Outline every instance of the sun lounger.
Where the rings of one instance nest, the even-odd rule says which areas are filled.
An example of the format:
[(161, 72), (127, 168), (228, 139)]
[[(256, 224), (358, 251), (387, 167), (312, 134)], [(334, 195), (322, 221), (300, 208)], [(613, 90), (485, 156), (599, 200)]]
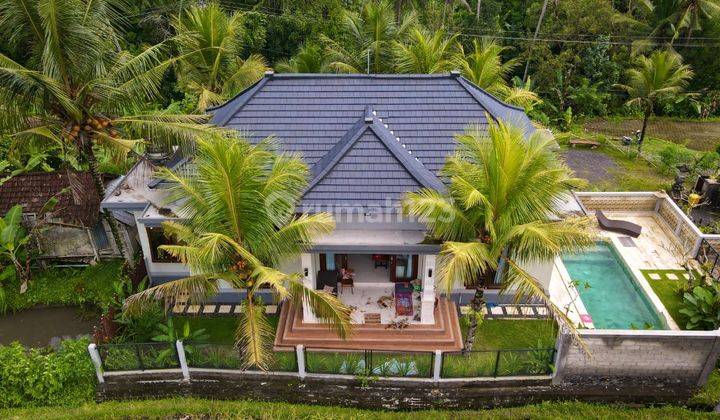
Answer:
[(604, 215), (602, 211), (597, 210), (595, 214), (599, 224), (602, 229), (625, 234), (632, 237), (637, 238), (641, 233), (643, 227), (631, 222), (609, 219)]

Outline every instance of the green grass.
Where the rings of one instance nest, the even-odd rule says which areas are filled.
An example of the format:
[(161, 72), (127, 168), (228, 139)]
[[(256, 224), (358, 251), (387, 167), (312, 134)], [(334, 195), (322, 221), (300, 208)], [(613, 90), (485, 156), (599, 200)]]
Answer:
[[(529, 375), (551, 374), (552, 352), (557, 334), (556, 323), (552, 320), (495, 320), (491, 319), (483, 322), (477, 330), (472, 352), (468, 354), (446, 354), (443, 361), (442, 376), (450, 378)], [(467, 323), (464, 317), (461, 321), (461, 328), (465, 339), (467, 331)]]
[[(551, 319), (541, 320), (505, 320), (487, 319), (478, 328), (473, 348), (477, 350), (512, 349), (520, 349), (541, 347), (554, 348), (557, 333), (556, 323)], [(461, 321), (461, 329), (465, 339), (468, 326), (463, 317)]]
[[(235, 341), (235, 334), (238, 323), (238, 318), (236, 315), (208, 316), (198, 315), (196, 316), (174, 316), (174, 322), (177, 327), (183, 327), (187, 320), (190, 324), (191, 331), (195, 331), (202, 328), (209, 337), (206, 341), (210, 343), (227, 344), (233, 344)], [(268, 320), (272, 328), (276, 330), (279, 320), (279, 316), (275, 315), (270, 315)]]
[(706, 384), (693, 396), (689, 402), (690, 404), (708, 407), (714, 407), (720, 404), (720, 370), (715, 369), (711, 374)]
[[(601, 168), (590, 167), (581, 169), (596, 171), (603, 171), (602, 181), (587, 184), (583, 189), (593, 191), (655, 191), (669, 188), (673, 180), (672, 175), (661, 171), (646, 160), (629, 156), (625, 151), (634, 149), (627, 149), (619, 146), (618, 142), (611, 138), (602, 134), (589, 133), (576, 129), (570, 132), (558, 134), (557, 139), (563, 149), (568, 150), (567, 142), (571, 139), (578, 138), (597, 141), (601, 146), (589, 152), (604, 154), (617, 167)], [(664, 142), (659, 143), (653, 139), (646, 139), (644, 155), (650, 150), (650, 157), (655, 160), (655, 154), (670, 143)]]
[[(685, 270), (641, 270), (643, 275), (650, 285), (653, 290), (665, 307), (670, 315), (679, 327), (683, 329), (687, 322), (686, 317), (679, 312), (682, 302), (682, 298), (678, 292), (678, 287), (683, 284), (684, 280), (677, 280), (667, 279), (666, 274), (675, 273), (680, 279)], [(658, 280), (650, 278), (650, 274), (659, 274), (662, 278)]]
[(15, 281), (4, 286), (8, 308), (9, 310), (16, 311), (29, 308), (36, 305), (50, 305), (81, 306), (89, 304), (100, 306), (107, 304), (114, 294), (113, 283), (120, 279), (123, 261), (119, 260), (103, 261), (91, 266), (79, 268), (62, 268), (52, 267), (46, 270), (34, 270), (27, 292), (23, 294), (19, 294), (19, 283)]
[(632, 420), (666, 418), (678, 418), (689, 419), (714, 417), (714, 413), (706, 413), (673, 406), (640, 408), (575, 402), (561, 402), (543, 403), (512, 408), (503, 408), (487, 410), (428, 410), (405, 412), (374, 411), (342, 407), (313, 406), (309, 405), (247, 401), (224, 401), (189, 398), (96, 403), (91, 403), (78, 407), (59, 410), (51, 408), (0, 410), (0, 417), (15, 419), (33, 418), (54, 419), (138, 418), (209, 418), (316, 419), (356, 419), (360, 418), (421, 420), (426, 419), (465, 419), (526, 418), (541, 419), (567, 418), (626, 419)]

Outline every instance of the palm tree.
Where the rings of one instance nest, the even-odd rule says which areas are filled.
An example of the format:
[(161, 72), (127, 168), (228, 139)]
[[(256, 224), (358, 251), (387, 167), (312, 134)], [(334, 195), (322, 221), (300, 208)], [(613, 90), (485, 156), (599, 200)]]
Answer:
[[(522, 263), (551, 260), (561, 253), (576, 251), (592, 244), (588, 221), (584, 218), (573, 218), (553, 221), (555, 205), (577, 181), (571, 177), (571, 171), (557, 160), (550, 148), (551, 140), (536, 132), (527, 140), (522, 129), (501, 122), (489, 125), (487, 135), (474, 128), (457, 137), (460, 150), (448, 160), (442, 174), (450, 181), (447, 195), (428, 189), (408, 194), (403, 202), (404, 214), (418, 218), (426, 224), (431, 235), (443, 242), (438, 260), (438, 287), (449, 294), (456, 286), (473, 285), (477, 288), (470, 307), (475, 315), (480, 313), (484, 300), (483, 288), (485, 284), (493, 282), (498, 271), (503, 278), (504, 290), (515, 294), (516, 299), (531, 297), (544, 301), (559, 322), (574, 330), (563, 312), (554, 305), (537, 280), (521, 268)], [(472, 349), (478, 322), (478, 316), (471, 316), (465, 347), (466, 351)]]
[(453, 66), (453, 50), (456, 46), (456, 42), (457, 35), (446, 37), (443, 30), (439, 30), (431, 34), (427, 31), (417, 26), (410, 31), (407, 42), (395, 42), (396, 68), (398, 72), (404, 73), (427, 74), (443, 72), (451, 70)]
[(693, 76), (693, 72), (688, 65), (683, 64), (680, 55), (671, 50), (656, 50), (648, 57), (640, 55), (636, 67), (626, 71), (627, 85), (618, 85), (618, 87), (626, 91), (629, 97), (625, 105), (638, 105), (644, 114), (641, 132), (638, 144), (638, 153), (640, 153), (645, 136), (647, 123), (658, 101), (674, 97), (680, 94)]
[(540, 101), (539, 97), (527, 87), (531, 85), (527, 83), (520, 87), (508, 85), (508, 78), (512, 71), (520, 64), (518, 58), (513, 58), (503, 63), (502, 53), (508, 49), (498, 44), (492, 40), (473, 40), (473, 50), (466, 54), (461, 45), (454, 61), (456, 67), (460, 70), (462, 75), (479, 87), (511, 104), (522, 106), (527, 109)]
[(306, 287), (298, 274), (283, 273), (276, 268), (280, 262), (307, 249), (317, 235), (330, 233), (334, 228), (334, 219), (327, 213), (295, 215), (295, 206), (307, 184), (308, 169), (297, 156), (272, 153), (271, 143), (264, 142), (252, 147), (246, 140), (225, 136), (215, 136), (198, 142), (198, 150), (194, 160), (195, 174), (187, 178), (167, 169), (162, 169), (161, 176), (173, 183), (168, 201), (180, 203), (177, 213), (183, 215), (182, 221), (164, 223), (165, 233), (177, 238), (178, 245), (166, 245), (159, 248), (188, 264), (192, 276), (152, 287), (129, 298), (126, 307), (132, 314), (157, 299), (168, 301), (183, 295), (188, 296), (190, 302), (201, 302), (217, 292), (221, 281), (248, 292), (242, 304), (236, 339), (245, 365), (266, 369), (272, 357), (270, 350), (273, 332), (264, 312), (264, 306), (256, 299), (256, 293), (263, 288), (273, 289), (279, 299), (294, 299), (297, 305), (304, 300), (320, 319), (331, 324), (342, 338), (350, 331), (350, 310), (333, 295)]
[(677, 30), (686, 29), (686, 41), (690, 41), (693, 31), (702, 30), (701, 21), (704, 20), (720, 19), (720, 0), (683, 0), (675, 3), (679, 3), (675, 12), (672, 16), (674, 19), (674, 25)]
[(182, 56), (177, 69), (178, 82), (182, 89), (198, 97), (198, 110), (202, 112), (208, 107), (219, 104), (261, 78), (268, 67), (263, 56), (254, 54), (245, 59), (240, 58), (242, 51), (240, 39), (243, 29), (243, 15), (237, 12), (227, 15), (217, 3), (210, 3), (205, 6), (192, 6), (174, 22), (178, 49)]
[(297, 53), (289, 61), (281, 61), (275, 65), (275, 70), (279, 72), (290, 73), (327, 73), (331, 71), (329, 64), (326, 59), (322, 48), (313, 44), (304, 44)]
[(677, 38), (685, 31), (685, 41), (689, 41), (695, 31), (702, 30), (702, 22), (720, 18), (720, 0), (659, 0), (655, 1), (645, 0), (629, 1), (626, 14), (617, 14), (615, 18), (616, 22), (634, 26), (636, 30), (648, 33), (650, 37), (659, 37), (666, 36), (670, 38), (668, 44), (672, 45)]
[[(154, 111), (146, 111), (147, 104), (158, 98), (163, 75), (173, 64), (165, 44), (154, 45), (137, 54), (119, 49), (111, 22), (119, 17), (112, 12), (112, 4), (105, 0), (4, 1), (0, 2), (0, 33), (5, 35), (13, 47), (27, 56), (24, 65), (0, 53), (0, 134), (12, 136), (13, 147), (42, 142), (58, 145), (64, 152), (76, 155), (82, 163), (87, 165), (94, 179), (95, 193), (104, 197), (104, 188), (95, 152), (103, 151), (123, 157), (134, 150), (140, 142), (166, 145), (191, 143), (198, 134), (215, 130), (200, 124), (207, 117), (194, 115), (175, 115)], [(124, 253), (115, 218), (106, 210), (103, 214), (110, 226), (119, 251)]]
[(396, 23), (396, 17), (391, 4), (386, 0), (375, 0), (366, 2), (359, 13), (351, 12), (345, 12), (343, 24), (345, 31), (344, 40), (333, 40), (321, 35), (323, 42), (327, 44), (327, 49), (331, 62), (330, 66), (336, 71), (347, 73), (382, 73), (393, 72), (393, 42), (404, 40), (407, 33), (417, 20), (415, 12), (411, 12), (403, 16), (400, 23)]

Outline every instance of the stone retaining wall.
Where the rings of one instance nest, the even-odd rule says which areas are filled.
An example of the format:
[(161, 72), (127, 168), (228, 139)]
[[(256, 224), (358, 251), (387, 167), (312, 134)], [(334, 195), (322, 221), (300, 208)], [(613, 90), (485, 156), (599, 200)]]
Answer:
[(556, 373), (553, 383), (585, 383), (600, 378), (620, 380), (624, 378), (651, 378), (656, 382), (681, 383), (688, 387), (700, 386), (705, 383), (709, 374), (715, 366), (720, 350), (720, 335), (718, 331), (644, 331), (589, 330), (581, 332), (582, 340), (590, 354), (588, 355), (579, 346), (571, 345), (571, 335), (563, 334), (558, 338), (556, 364)]
[(658, 404), (684, 402), (690, 397), (693, 389), (678, 383), (673, 387), (650, 380), (640, 381), (594, 381), (588, 384), (572, 383), (553, 385), (550, 378), (532, 379), (508, 379), (435, 383), (431, 381), (392, 379), (357, 379), (315, 376), (309, 376), (301, 380), (293, 375), (266, 375), (237, 372), (205, 372), (192, 371), (190, 381), (183, 381), (180, 374), (168, 375), (139, 374), (107, 377), (105, 383), (98, 385), (96, 396), (98, 401), (123, 399), (181, 397), (192, 397), (229, 400), (240, 399), (326, 405), (389, 410), (439, 409), (447, 410), (460, 409), (479, 409), (530, 404), (545, 401), (576, 400), (580, 399), (590, 402), (616, 402)]

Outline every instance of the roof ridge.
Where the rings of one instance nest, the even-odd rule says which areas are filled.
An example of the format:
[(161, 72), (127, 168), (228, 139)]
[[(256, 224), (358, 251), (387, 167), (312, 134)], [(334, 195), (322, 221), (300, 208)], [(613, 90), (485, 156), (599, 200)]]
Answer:
[(443, 78), (451, 78), (456, 77), (451, 73), (418, 74), (414, 73), (345, 73), (274, 73), (270, 76), (274, 78), (381, 78), (396, 78), (422, 79)]
[(375, 135), (386, 147), (391, 154), (395, 157), (411, 176), (423, 186), (444, 192), (445, 187), (438, 177), (424, 166), (419, 160), (406, 150), (407, 149), (382, 122), (368, 106), (364, 112), (363, 118), (359, 119), (343, 136), (340, 141), (323, 156), (313, 167), (313, 178), (304, 191), (303, 195), (316, 186), (345, 155), (367, 130), (371, 130)]
[[(453, 78), (456, 79), (458, 83), (488, 113), (496, 122), (501, 120), (507, 122), (516, 119), (516, 122), (524, 125), (528, 136), (534, 132), (535, 128), (531, 121), (525, 112), (523, 108), (506, 103), (475, 84), (460, 74)], [(509, 116), (507, 113), (514, 114)]]

